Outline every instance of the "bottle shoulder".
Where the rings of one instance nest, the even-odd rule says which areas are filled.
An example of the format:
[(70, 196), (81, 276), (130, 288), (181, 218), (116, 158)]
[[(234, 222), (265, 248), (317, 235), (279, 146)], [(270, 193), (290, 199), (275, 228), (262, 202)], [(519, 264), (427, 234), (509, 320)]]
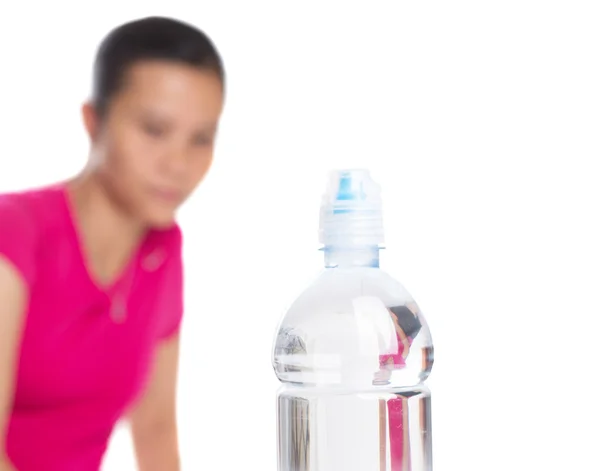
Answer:
[(283, 318), (278, 333), (274, 350), (274, 367), (281, 381), (320, 384), (353, 384), (357, 385), (389, 384), (393, 386), (408, 386), (423, 381), (429, 373), (433, 359), (433, 350), (429, 328), (417, 304), (402, 284), (383, 270), (375, 268), (351, 268), (347, 269), (332, 269), (322, 272), (307, 289), (302, 292)]
[(394, 305), (412, 302), (412, 297), (401, 282), (382, 269), (365, 267), (343, 269), (338, 268), (323, 270), (306, 289), (298, 297), (295, 303), (302, 303), (317, 296), (320, 302), (327, 300), (344, 300), (370, 296), (377, 297), (387, 304)]

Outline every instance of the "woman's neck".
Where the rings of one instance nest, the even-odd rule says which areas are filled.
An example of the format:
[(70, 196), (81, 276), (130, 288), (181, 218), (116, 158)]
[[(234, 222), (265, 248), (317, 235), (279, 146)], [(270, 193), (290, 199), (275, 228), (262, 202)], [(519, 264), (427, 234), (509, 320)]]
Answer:
[(128, 263), (146, 233), (147, 229), (127, 212), (94, 175), (84, 173), (67, 182), (67, 190), (74, 214), (73, 215), (90, 273), (100, 284), (111, 284)]

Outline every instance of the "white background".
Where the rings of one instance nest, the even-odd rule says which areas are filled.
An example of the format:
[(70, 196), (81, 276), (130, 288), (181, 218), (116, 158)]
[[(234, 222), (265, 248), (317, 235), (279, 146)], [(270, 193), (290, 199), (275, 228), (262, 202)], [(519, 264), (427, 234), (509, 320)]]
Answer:
[[(212, 36), (223, 54), (229, 77), (227, 103), (215, 166), (208, 179), (181, 215), (186, 235), (187, 303), (180, 396), (181, 433), (184, 470), (275, 470), (275, 395), (278, 385), (270, 364), (271, 341), (280, 315), (321, 266), (316, 237), (319, 199), (329, 168), (367, 166), (384, 189), (388, 245), (383, 265), (411, 290), (429, 321), (436, 347), (436, 362), (431, 379), (434, 401), (434, 462), (436, 471), (600, 470), (596, 327), (600, 307), (599, 146), (600, 104), (600, 16), (595, 2), (571, 1), (338, 2), (168, 1), (3, 2), (0, 12), (0, 191), (47, 183), (74, 174), (86, 161), (87, 143), (80, 121), (79, 106), (88, 95), (93, 54), (104, 33), (124, 21), (149, 14), (169, 14), (196, 24)], [(113, 441), (105, 464), (108, 470), (134, 470), (128, 435), (121, 429)]]

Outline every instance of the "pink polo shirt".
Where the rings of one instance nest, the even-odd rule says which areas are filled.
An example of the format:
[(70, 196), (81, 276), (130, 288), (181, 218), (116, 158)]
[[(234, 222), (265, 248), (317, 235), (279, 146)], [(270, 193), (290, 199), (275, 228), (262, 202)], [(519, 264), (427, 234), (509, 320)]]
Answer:
[(0, 253), (16, 267), (29, 287), (29, 303), (20, 350), (14, 403), (7, 430), (6, 453), (19, 471), (98, 471), (114, 425), (144, 388), (157, 344), (178, 331), (183, 313), (182, 291), (181, 233), (176, 225), (167, 230), (150, 232), (121, 278), (111, 288), (103, 289), (96, 285), (87, 270), (67, 194), (62, 185), (25, 192), (0, 195)]

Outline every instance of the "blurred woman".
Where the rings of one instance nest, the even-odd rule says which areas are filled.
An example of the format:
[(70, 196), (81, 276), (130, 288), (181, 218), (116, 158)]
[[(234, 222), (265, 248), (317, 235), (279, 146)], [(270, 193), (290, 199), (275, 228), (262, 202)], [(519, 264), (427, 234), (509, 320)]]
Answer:
[[(92, 146), (87, 164), (78, 176), (45, 187), (0, 195), (0, 471), (98, 471), (115, 424), (126, 415), (130, 420), (140, 471), (175, 471), (180, 469), (176, 422), (176, 389), (180, 327), (183, 313), (182, 234), (175, 220), (177, 210), (197, 187), (211, 166), (215, 138), (223, 104), (224, 72), (221, 59), (210, 39), (196, 28), (172, 19), (153, 17), (127, 23), (112, 31), (102, 42), (95, 61), (92, 99), (83, 106), (82, 116)], [(59, 150), (50, 150), (45, 158), (61, 158)]]

